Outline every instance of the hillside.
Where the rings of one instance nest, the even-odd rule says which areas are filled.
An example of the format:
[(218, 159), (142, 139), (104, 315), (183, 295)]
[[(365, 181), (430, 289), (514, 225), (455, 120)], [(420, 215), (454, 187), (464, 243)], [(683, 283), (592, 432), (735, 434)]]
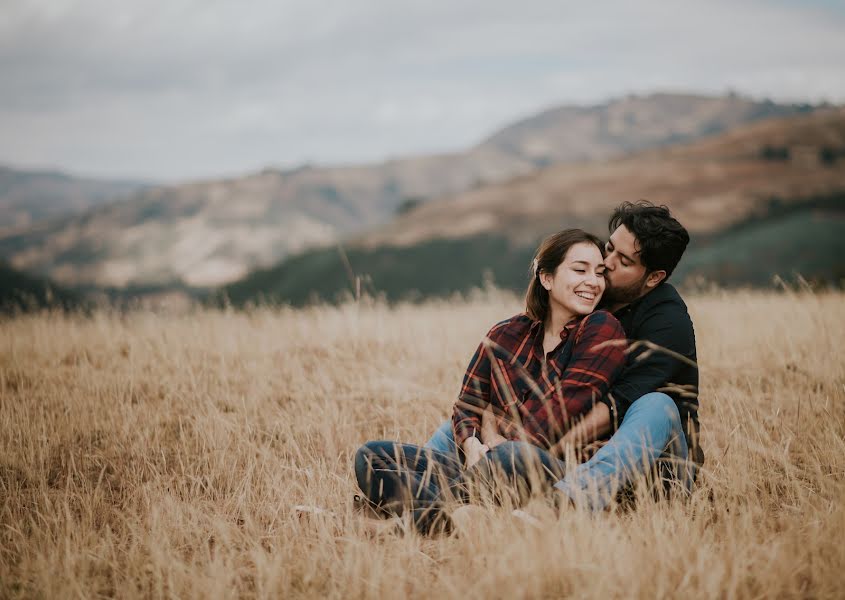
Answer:
[(27, 228), (37, 222), (81, 213), (97, 206), (127, 197), (143, 188), (144, 184), (133, 182), (102, 180), (74, 177), (57, 171), (23, 170), (0, 166), (0, 234)]
[(770, 197), (800, 198), (845, 189), (845, 109), (832, 109), (808, 115), (771, 120), (747, 126), (691, 144), (644, 152), (610, 161), (560, 165), (498, 185), (487, 186), (423, 205), (389, 224), (356, 240), (362, 246), (407, 245), (434, 238), (461, 238), (484, 233), (501, 233), (518, 242), (552, 230), (565, 223), (602, 224), (611, 208), (624, 200), (643, 198), (671, 207), (692, 232), (714, 232), (763, 208)]
[(524, 285), (526, 266), (540, 237), (565, 226), (581, 226), (605, 236), (608, 212), (622, 200), (642, 198), (669, 205), (693, 234), (693, 243), (675, 279), (699, 276), (726, 283), (766, 284), (774, 274), (790, 275), (794, 270), (823, 280), (838, 281), (843, 277), (843, 211), (845, 207), (845, 110), (836, 109), (810, 115), (763, 122), (685, 146), (647, 152), (597, 164), (562, 165), (500, 185), (490, 186), (424, 205), (384, 227), (347, 243), (344, 248), (353, 274), (335, 248), (306, 252), (224, 288), (223, 293), (236, 303), (266, 299), (301, 304), (314, 297), (332, 299), (355, 288), (358, 276), (367, 291), (384, 292), (391, 298), (403, 297), (413, 290), (422, 296), (447, 294), (482, 285), (487, 274), (504, 287), (519, 289)]
[[(702, 137), (762, 118), (810, 111), (808, 105), (784, 106), (737, 97), (704, 97), (687, 95), (657, 94), (643, 97), (629, 97), (593, 107), (566, 107), (550, 110), (506, 128), (465, 153), (395, 160), (372, 166), (326, 168), (308, 167), (289, 171), (267, 170), (241, 178), (146, 189), (127, 201), (92, 210), (85, 214), (0, 237), (0, 253), (16, 267), (45, 274), (68, 285), (94, 285), (111, 287), (187, 285), (193, 287), (214, 286), (236, 280), (256, 268), (271, 265), (291, 254), (334, 243), (391, 221), (397, 213), (433, 198), (448, 198), (467, 189), (487, 190), (490, 184), (534, 173), (539, 167), (564, 161), (610, 158), (634, 151)], [(461, 224), (471, 228), (473, 220)]]
[(19, 271), (0, 261), (0, 314), (17, 312), (49, 307), (70, 308), (81, 306), (82, 300), (79, 295), (64, 289), (43, 278), (34, 277)]

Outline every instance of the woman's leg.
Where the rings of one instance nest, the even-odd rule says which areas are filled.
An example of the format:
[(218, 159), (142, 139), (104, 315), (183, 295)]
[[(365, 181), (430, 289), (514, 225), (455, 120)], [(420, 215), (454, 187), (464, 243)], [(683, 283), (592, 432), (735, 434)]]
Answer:
[(416, 524), (423, 530), (428, 530), (442, 522), (441, 510), (444, 502), (453, 499), (461, 499), (462, 468), (459, 462), (448, 455), (414, 445), (385, 441), (370, 441), (358, 450), (355, 457), (355, 471), (358, 484), (364, 495), (377, 509), (400, 516), (407, 510), (411, 510)]
[(457, 461), (458, 457), (457, 447), (454, 440), (454, 434), (451, 419), (448, 419), (442, 423), (427, 442), (424, 447), (433, 450), (452, 456)]
[(467, 475), (467, 480), (474, 486), (480, 486), (479, 494), (491, 494), (494, 501), (501, 503), (508, 499), (516, 506), (523, 504), (533, 495), (543, 495), (550, 491), (555, 483), (565, 476), (565, 464), (541, 448), (526, 442), (507, 441), (497, 446), (488, 452), (484, 459), (471, 469)]

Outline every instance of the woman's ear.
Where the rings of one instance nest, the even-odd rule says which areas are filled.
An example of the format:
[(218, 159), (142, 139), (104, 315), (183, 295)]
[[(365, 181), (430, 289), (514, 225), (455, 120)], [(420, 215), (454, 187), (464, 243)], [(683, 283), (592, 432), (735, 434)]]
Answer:
[(552, 285), (553, 279), (552, 275), (546, 272), (541, 272), (539, 276), (540, 281), (542, 286), (548, 291), (551, 289)]

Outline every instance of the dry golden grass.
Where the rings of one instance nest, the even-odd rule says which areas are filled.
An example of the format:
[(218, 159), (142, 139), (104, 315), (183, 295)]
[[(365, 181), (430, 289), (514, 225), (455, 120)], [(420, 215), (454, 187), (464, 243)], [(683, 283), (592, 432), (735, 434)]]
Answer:
[[(516, 298), (494, 293), (465, 302), (394, 307), (366, 304), (296, 310), (200, 311), (184, 316), (100, 313), (88, 318), (47, 314), (0, 321), (0, 596), (9, 597), (454, 597), (557, 597), (563, 595), (629, 597), (841, 597), (845, 584), (845, 365), (840, 345), (845, 337), (845, 294), (737, 293), (700, 295), (689, 299), (697, 330), (702, 378), (702, 424), (707, 466), (690, 502), (642, 502), (636, 510), (589, 515), (571, 510), (538, 530), (515, 523), (504, 511), (463, 536), (427, 540), (415, 535), (368, 538), (348, 503), (355, 490), (350, 458), (360, 443), (373, 437), (421, 442), (450, 411), (466, 362), (490, 324), (519, 310)], [(304, 520), (290, 512), (296, 504), (320, 506), (333, 513)]]

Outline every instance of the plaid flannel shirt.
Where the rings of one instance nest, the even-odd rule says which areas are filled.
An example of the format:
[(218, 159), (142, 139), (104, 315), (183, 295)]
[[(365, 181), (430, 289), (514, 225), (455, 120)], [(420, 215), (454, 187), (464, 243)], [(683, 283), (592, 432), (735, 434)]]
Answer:
[(603, 342), (625, 339), (625, 333), (618, 320), (607, 311), (601, 310), (568, 322), (560, 334), (561, 342), (546, 356), (543, 349), (544, 327), (542, 322), (532, 320), (525, 314), (519, 314), (494, 326), (475, 352), (466, 371), (452, 417), (456, 443), (460, 447), (469, 436), (481, 438), (482, 415), (486, 409), (493, 416), (498, 433), (510, 440), (524, 440), (544, 448), (553, 446), (577, 419), (588, 411), (605, 394), (625, 363), (624, 345), (620, 344), (605, 344), (597, 348)]

